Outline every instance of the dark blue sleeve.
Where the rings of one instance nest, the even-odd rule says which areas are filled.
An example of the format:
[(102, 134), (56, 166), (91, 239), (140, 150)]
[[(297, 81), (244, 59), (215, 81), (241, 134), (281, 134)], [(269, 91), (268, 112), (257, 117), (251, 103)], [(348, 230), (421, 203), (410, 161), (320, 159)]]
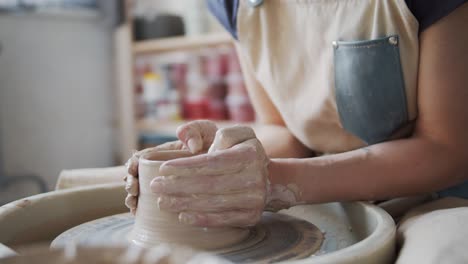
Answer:
[[(405, 0), (408, 7), (418, 21), (420, 26), (419, 31), (421, 32), (444, 17), (448, 15), (458, 7), (468, 2), (468, 0)], [(211, 12), (219, 21), (232, 35), (236, 39), (238, 39), (237, 32), (237, 13), (239, 0), (207, 0), (208, 6)]]
[(239, 0), (207, 0), (208, 7), (211, 12), (218, 20), (224, 27), (228, 31), (229, 31), (234, 38), (238, 40), (237, 33), (237, 12), (238, 8)]
[(467, 2), (468, 0), (405, 0), (408, 7), (411, 11), (418, 21), (420, 26), (419, 31), (421, 32), (444, 17), (448, 15), (458, 7)]

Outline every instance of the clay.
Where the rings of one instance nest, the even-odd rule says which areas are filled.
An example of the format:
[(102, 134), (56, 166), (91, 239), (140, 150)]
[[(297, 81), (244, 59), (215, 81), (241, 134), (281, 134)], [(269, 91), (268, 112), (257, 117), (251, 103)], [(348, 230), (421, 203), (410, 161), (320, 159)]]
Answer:
[(180, 223), (177, 214), (162, 211), (157, 207), (159, 195), (151, 191), (150, 186), (151, 180), (158, 176), (165, 176), (159, 174), (159, 167), (165, 161), (181, 157), (187, 157), (192, 155), (187, 151), (161, 151), (141, 156), (139, 162), (139, 177), (140, 189), (134, 227), (130, 235), (130, 240), (137, 245), (144, 247), (151, 247), (163, 243), (168, 243), (189, 246), (196, 249), (207, 250), (213, 250), (226, 247), (234, 244), (246, 238), (249, 233), (247, 229), (235, 228), (206, 228), (194, 227)]
[(299, 188), (294, 184), (289, 184), (286, 186), (279, 184), (269, 184), (270, 190), (270, 194), (267, 198), (265, 210), (274, 211), (274, 212), (278, 211), (282, 209), (286, 209), (293, 206), (303, 204), (298, 197), (300, 197)]

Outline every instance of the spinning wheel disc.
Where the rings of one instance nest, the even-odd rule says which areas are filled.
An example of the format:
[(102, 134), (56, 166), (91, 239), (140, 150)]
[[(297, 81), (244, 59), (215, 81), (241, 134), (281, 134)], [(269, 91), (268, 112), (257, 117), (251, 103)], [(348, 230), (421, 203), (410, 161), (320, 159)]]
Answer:
[[(213, 252), (234, 262), (252, 262), (256, 261), (269, 262), (275, 262), (290, 259), (300, 259), (311, 255), (319, 249), (323, 240), (323, 234), (316, 226), (311, 223), (304, 220), (281, 214), (269, 213), (264, 213), (261, 222), (253, 227), (249, 228), (249, 235), (241, 242)], [(128, 237), (133, 227), (134, 219), (129, 213), (126, 213), (102, 218), (82, 224), (66, 231), (57, 237), (52, 243), (52, 247), (61, 247), (70, 242), (80, 245), (93, 246), (108, 245), (112, 244), (119, 245), (131, 243)]]

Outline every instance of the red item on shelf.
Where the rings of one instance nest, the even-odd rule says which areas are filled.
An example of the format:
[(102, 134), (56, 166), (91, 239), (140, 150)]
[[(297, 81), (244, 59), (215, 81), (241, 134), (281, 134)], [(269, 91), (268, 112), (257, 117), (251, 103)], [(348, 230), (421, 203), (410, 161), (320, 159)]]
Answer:
[(228, 109), (230, 119), (237, 122), (251, 122), (255, 120), (255, 113), (248, 96), (243, 77), (241, 72), (230, 72), (226, 79), (228, 86), (228, 94), (226, 97), (226, 102)]
[(207, 119), (209, 116), (209, 102), (208, 98), (200, 97), (186, 97), (183, 103), (183, 117), (186, 119), (192, 120), (197, 119)]
[(227, 108), (224, 101), (227, 91), (225, 80), (224, 81), (225, 68), (223, 68), (223, 58), (219, 52), (216, 52), (209, 55), (205, 56), (204, 65), (205, 70), (204, 72), (207, 85), (207, 95), (209, 98), (209, 113), (208, 118), (215, 120), (223, 120), (227, 119)]
[(223, 99), (219, 100), (214, 100), (216, 99), (211, 98), (209, 102), (209, 107), (208, 105), (209, 110), (209, 114), (208, 118), (212, 120), (226, 120), (228, 117), (228, 110), (226, 105)]
[(187, 85), (186, 81), (187, 69), (187, 64), (180, 63), (176, 63), (171, 65), (170, 76), (170, 78), (175, 88), (179, 93), (181, 96), (181, 98), (183, 98), (187, 92)]

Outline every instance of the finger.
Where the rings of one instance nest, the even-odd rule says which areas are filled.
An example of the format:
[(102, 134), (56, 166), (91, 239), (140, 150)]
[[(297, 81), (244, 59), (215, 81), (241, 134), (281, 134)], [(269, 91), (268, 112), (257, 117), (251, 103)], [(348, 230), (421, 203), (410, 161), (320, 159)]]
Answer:
[(136, 214), (137, 208), (131, 208), (130, 211), (131, 214), (135, 216)]
[(139, 183), (137, 178), (132, 175), (127, 175), (127, 178), (125, 188), (126, 191), (133, 196), (137, 196), (139, 192)]
[[(135, 154), (134, 153), (130, 159), (129, 159), (125, 165), (126, 165), (128, 174), (132, 175), (136, 177), (138, 177), (138, 163), (139, 155), (138, 157), (136, 153)], [(124, 180), (126, 181), (127, 180), (127, 176)]]
[[(184, 145), (181, 141), (171, 141), (173, 142), (168, 142), (155, 147), (149, 148), (144, 149), (140, 151), (134, 153), (130, 159), (128, 160), (126, 164), (127, 170), (129, 174), (135, 176), (133, 177), (138, 177), (138, 172), (139, 158), (144, 155), (154, 152), (165, 150), (179, 150), (183, 149)], [(126, 177), (124, 180), (126, 181)]]
[(155, 151), (155, 148), (148, 148), (140, 151), (134, 152), (131, 158), (127, 161), (126, 165), (128, 173), (133, 176), (138, 177), (138, 170), (139, 158), (143, 155), (144, 155), (153, 151)]
[(198, 155), (193, 157), (181, 158), (167, 161), (162, 164), (160, 168), (160, 175), (167, 175), (189, 176), (208, 175), (232, 174), (242, 170), (256, 158), (256, 151), (255, 147), (248, 145), (241, 146), (237, 146), (233, 148), (214, 153)]
[(178, 213), (184, 211), (192, 211), (202, 213), (207, 213), (227, 211), (253, 209), (259, 210), (263, 209), (265, 201), (265, 195), (260, 191), (253, 191), (251, 192), (247, 192), (222, 195), (203, 195), (179, 197), (177, 196), (160, 196), (158, 199), (158, 205), (161, 210)]
[(176, 132), (178, 137), (192, 153), (198, 153), (207, 148), (211, 145), (215, 136), (217, 129), (216, 123), (206, 120), (199, 120), (197, 121), (193, 121), (179, 127)]
[(125, 205), (130, 209), (135, 209), (137, 208), (138, 198), (135, 196), (131, 196), (133, 195), (128, 194), (125, 200)]
[(216, 133), (213, 143), (210, 148), (208, 152), (213, 152), (218, 150), (222, 150), (230, 148), (247, 140), (257, 138), (252, 128), (247, 126), (234, 126), (231, 127), (219, 129)]
[(265, 180), (261, 177), (252, 177), (251, 173), (240, 172), (233, 174), (227, 174), (212, 176), (214, 175), (193, 175), (193, 177), (177, 176), (164, 176), (156, 177), (151, 183), (151, 189), (154, 193), (170, 195), (181, 195), (204, 194), (220, 194), (237, 192), (242, 190), (251, 189), (264, 188), (265, 184)]
[(247, 210), (245, 211), (229, 211), (218, 213), (203, 213), (187, 212), (183, 212), (179, 214), (179, 221), (182, 223), (194, 226), (207, 227), (227, 227), (225, 226), (241, 227), (252, 226), (259, 222), (261, 218), (261, 211), (255, 210)]

